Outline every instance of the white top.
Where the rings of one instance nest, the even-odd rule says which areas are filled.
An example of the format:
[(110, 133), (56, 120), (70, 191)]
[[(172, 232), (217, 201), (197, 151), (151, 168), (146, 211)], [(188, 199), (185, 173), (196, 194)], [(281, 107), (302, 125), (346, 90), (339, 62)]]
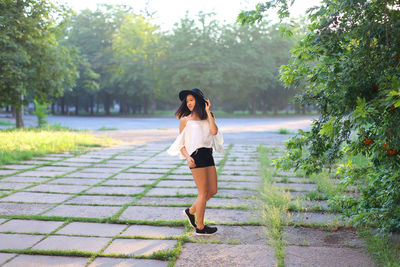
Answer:
[(203, 120), (188, 120), (186, 126), (178, 136), (174, 142), (166, 152), (170, 155), (176, 155), (180, 154), (180, 158), (183, 159), (185, 158), (180, 151), (181, 147), (185, 147), (189, 155), (190, 155), (196, 150), (201, 147), (212, 148), (217, 152), (222, 154), (226, 152), (224, 152), (223, 141), (223, 137), (220, 131), (215, 135), (212, 135), (210, 131), (210, 125), (208, 119)]

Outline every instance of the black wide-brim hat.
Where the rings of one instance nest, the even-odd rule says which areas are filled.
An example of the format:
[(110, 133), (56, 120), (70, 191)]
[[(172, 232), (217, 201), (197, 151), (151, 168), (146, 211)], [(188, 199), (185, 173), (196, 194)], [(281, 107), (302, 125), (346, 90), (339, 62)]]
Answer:
[(187, 95), (191, 94), (200, 99), (204, 101), (206, 100), (204, 95), (200, 89), (196, 88), (193, 88), (189, 90), (183, 90), (179, 92), (179, 98), (182, 102), (187, 96)]

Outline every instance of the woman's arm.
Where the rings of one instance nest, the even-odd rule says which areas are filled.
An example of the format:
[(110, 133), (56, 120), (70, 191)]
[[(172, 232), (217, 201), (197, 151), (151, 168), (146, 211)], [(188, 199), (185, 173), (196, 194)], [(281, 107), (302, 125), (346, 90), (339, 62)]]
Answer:
[(218, 132), (218, 128), (216, 124), (215, 119), (213, 115), (210, 110), (211, 106), (210, 100), (206, 100), (206, 103), (205, 108), (208, 118), (210, 126), (210, 132), (212, 135), (216, 135)]
[[(180, 151), (184, 156), (187, 160), (187, 163), (190, 168), (197, 166), (195, 164), (195, 163), (194, 159), (189, 155), (185, 147), (183, 146), (180, 150)], [(185, 127), (187, 122), (187, 118), (183, 118), (180, 120), (180, 124), (179, 129), (180, 133), (182, 132)]]

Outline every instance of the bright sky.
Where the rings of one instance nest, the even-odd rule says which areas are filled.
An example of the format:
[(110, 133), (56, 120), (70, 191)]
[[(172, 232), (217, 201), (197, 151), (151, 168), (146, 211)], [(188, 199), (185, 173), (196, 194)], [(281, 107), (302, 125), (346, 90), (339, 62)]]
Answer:
[[(189, 11), (189, 15), (193, 17), (201, 11), (206, 12), (215, 12), (219, 21), (223, 22), (234, 23), (241, 10), (249, 10), (254, 9), (257, 3), (263, 2), (263, 0), (180, 0), (53, 0), (56, 2), (65, 4), (77, 11), (87, 8), (91, 9), (95, 9), (97, 4), (107, 3), (108, 4), (124, 4), (133, 7), (134, 12), (139, 12), (145, 9), (146, 5), (151, 12), (156, 12), (154, 16), (154, 22), (162, 27), (162, 29), (167, 30), (171, 29), (173, 25), (185, 16), (186, 11)], [(316, 5), (321, 2), (318, 0), (296, 0), (291, 10), (292, 17), (297, 17), (305, 14), (306, 9)], [(275, 12), (269, 17), (274, 20), (278, 21)]]

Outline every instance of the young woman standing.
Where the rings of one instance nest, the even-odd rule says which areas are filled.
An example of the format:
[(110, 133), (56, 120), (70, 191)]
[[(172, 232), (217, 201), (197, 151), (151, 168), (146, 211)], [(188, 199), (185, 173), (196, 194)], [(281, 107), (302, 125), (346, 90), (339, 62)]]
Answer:
[[(213, 149), (220, 153), (224, 153), (222, 134), (218, 130), (214, 116), (210, 111), (211, 105), (210, 101), (204, 97), (203, 93), (198, 88), (194, 88), (190, 90), (184, 90), (179, 93), (179, 97), (182, 102), (175, 114), (180, 121), (179, 129), (180, 133), (175, 141), (168, 150), (169, 155), (175, 155), (180, 154), (180, 158), (185, 158), (193, 176), (194, 181), (198, 190), (198, 195), (196, 201), (191, 207), (184, 210), (184, 214), (188, 219), (189, 223), (194, 227), (197, 235), (208, 235), (213, 234), (217, 231), (217, 227), (210, 227), (204, 224), (204, 218), (206, 203), (209, 199), (217, 193), (217, 174), (214, 160), (212, 155)], [(194, 215), (196, 213), (196, 221)]]

